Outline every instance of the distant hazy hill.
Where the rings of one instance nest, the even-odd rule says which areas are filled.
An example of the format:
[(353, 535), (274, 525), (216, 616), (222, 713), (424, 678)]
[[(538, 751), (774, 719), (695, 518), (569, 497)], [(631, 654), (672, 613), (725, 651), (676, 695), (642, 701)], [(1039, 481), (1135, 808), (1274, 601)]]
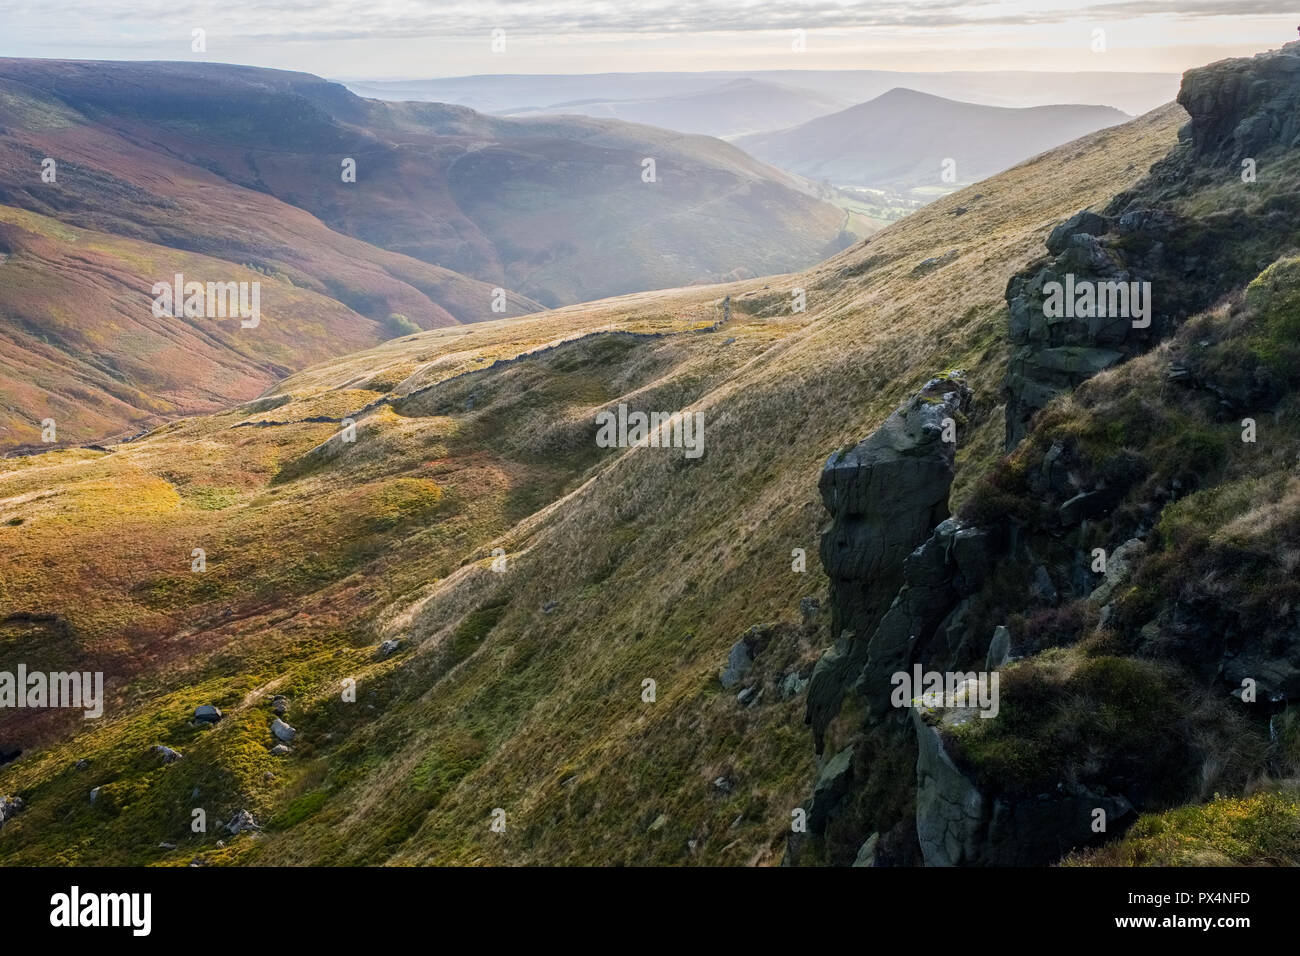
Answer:
[(683, 132), (729, 137), (792, 126), (843, 108), (853, 101), (777, 83), (741, 78), (724, 82), (703, 90), (630, 100), (607, 99), (584, 100), (519, 110), (507, 115), (529, 116), (538, 113), (568, 113), (596, 117), (605, 117), (669, 128)]
[[(839, 102), (843, 106), (862, 103), (898, 87), (983, 105), (1024, 107), (1071, 103), (1109, 105), (1130, 114), (1141, 114), (1173, 100), (1179, 85), (1179, 74), (1128, 72), (1046, 72), (1012, 71), (897, 72), (878, 70), (813, 70), (789, 69), (760, 71), (668, 72), (595, 74), (487, 75), (398, 81), (351, 80), (346, 85), (359, 95), (390, 100), (418, 100), (454, 103), (489, 112), (506, 113), (542, 108), (551, 113), (564, 111), (565, 104), (670, 99), (706, 93), (729, 81), (744, 79), (803, 91)], [(769, 130), (793, 123), (774, 123)]]
[(955, 160), (956, 183), (969, 183), (983, 179), (1053, 147), (1129, 119), (1124, 113), (1109, 107), (1064, 105), (1015, 109), (971, 104), (899, 88), (856, 106), (785, 130), (739, 138), (737, 145), (772, 164), (833, 185), (901, 189), (946, 185), (940, 176), (946, 159)]
[[(88, 441), (181, 413), (210, 410), (256, 395), (289, 371), (390, 338), (389, 313), (401, 313), (422, 328), (521, 314), (541, 307), (719, 278), (785, 272), (809, 265), (842, 247), (843, 211), (815, 197), (799, 178), (773, 169), (718, 140), (607, 120), (576, 117), (516, 120), (484, 116), (462, 107), (372, 102), (312, 75), (211, 64), (0, 60), (0, 449), (33, 443), (48, 416), (60, 423), (59, 441)], [(255, 330), (205, 318), (159, 319), (151, 314), (150, 288), (179, 272), (197, 281), (260, 281), (264, 322)], [(342, 181), (344, 160), (356, 160), (356, 182)], [(55, 182), (41, 179), (45, 158), (55, 161)], [(642, 181), (646, 158), (655, 162), (655, 182)], [(505, 289), (504, 312), (493, 309), (496, 288)]]

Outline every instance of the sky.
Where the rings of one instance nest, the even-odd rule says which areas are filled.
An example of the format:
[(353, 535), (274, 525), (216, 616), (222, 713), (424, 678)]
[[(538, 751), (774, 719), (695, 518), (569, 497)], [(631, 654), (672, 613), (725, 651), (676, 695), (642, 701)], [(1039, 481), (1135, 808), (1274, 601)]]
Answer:
[[(202, 60), (301, 70), (337, 79), (413, 79), (474, 74), (796, 69), (1145, 71), (1176, 72), (1224, 57), (1254, 54), (1297, 38), (1300, 8), (1282, 0), (753, 0), (283, 0), (0, 0), (0, 56), (112, 59)], [(202, 30), (205, 50), (193, 50), (195, 30)]]

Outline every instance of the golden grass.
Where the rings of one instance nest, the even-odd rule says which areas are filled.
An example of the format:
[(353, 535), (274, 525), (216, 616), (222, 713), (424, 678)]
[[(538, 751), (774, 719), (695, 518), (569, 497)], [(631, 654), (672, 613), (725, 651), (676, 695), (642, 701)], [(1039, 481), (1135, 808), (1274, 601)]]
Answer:
[[(1008, 277), (1043, 252), (1043, 237), (1057, 222), (1135, 182), (1173, 144), (1182, 111), (1170, 108), (1055, 151), (932, 205), (804, 274), (622, 297), (511, 320), (420, 333), (305, 370), (275, 388), (289, 403), (263, 412), (240, 408), (167, 426), (106, 456), (73, 452), (3, 463), (0, 507), (25, 523), (0, 527), (0, 613), (56, 610), (84, 640), (120, 649), (111, 719), (86, 735), (50, 735), (47, 750), (0, 769), (0, 791), (23, 793), (31, 806), (0, 835), (0, 858), (31, 862), (56, 851), (64, 862), (167, 862), (152, 846), (168, 838), (221, 863), (772, 863), (814, 770), (799, 698), (784, 703), (769, 685), (760, 704), (744, 709), (715, 680), (730, 645), (754, 622), (796, 619), (799, 599), (825, 590), (815, 554), (824, 515), (816, 494), (817, 471), (832, 449), (862, 437), (933, 373), (964, 366), (979, 402), (960, 460), (971, 473), (997, 456), (1003, 422), (998, 404), (1006, 358), (1004, 292)], [(177, 772), (133, 764), (146, 741), (209, 697), (235, 701), (270, 680), (291, 689), (302, 742), (262, 786), (263, 741), (221, 726), (206, 738), (210, 763), (240, 767), (211, 784), (224, 813), (244, 801), (290, 825), (213, 850), (214, 836), (191, 840), (145, 792), (132, 806), (134, 842), (115, 842), (121, 827), (79, 809), (86, 793), (66, 769), (84, 752), (134, 786)], [(705, 457), (646, 447), (598, 453), (585, 437), (603, 396), (650, 410), (704, 412)], [(340, 425), (301, 419), (358, 412), (381, 393), (459, 396), (481, 382), (489, 403), (409, 416), (384, 407), (358, 417), (356, 443), (336, 445), (297, 477), (284, 467), (338, 436)], [(642, 341), (604, 369), (582, 364), (606, 330), (671, 333)], [(784, 644), (766, 677), (811, 661), (830, 636), (814, 630)], [(101, 512), (109, 487), (139, 490), (135, 505)], [(576, 343), (494, 371), (491, 363), (568, 340)], [(370, 653), (381, 638), (401, 638), (403, 649), (381, 662)], [(956, 249), (955, 261), (920, 275), (918, 262)], [(209, 549), (206, 575), (188, 571), (192, 546)], [(221, 489), (223, 508), (205, 508), (193, 487)], [(808, 312), (793, 316), (786, 305), (796, 287), (807, 291)], [(718, 320), (723, 296), (733, 296), (730, 325), (698, 332)], [(340, 679), (358, 680), (358, 703), (339, 700)], [(807, 550), (808, 572), (791, 572), (791, 549)], [(492, 809), (507, 811), (506, 833), (489, 830)], [(506, 551), (508, 571), (490, 570), (491, 548)], [(656, 681), (656, 701), (641, 699), (645, 679)], [(711, 785), (722, 774), (733, 784), (726, 794)]]

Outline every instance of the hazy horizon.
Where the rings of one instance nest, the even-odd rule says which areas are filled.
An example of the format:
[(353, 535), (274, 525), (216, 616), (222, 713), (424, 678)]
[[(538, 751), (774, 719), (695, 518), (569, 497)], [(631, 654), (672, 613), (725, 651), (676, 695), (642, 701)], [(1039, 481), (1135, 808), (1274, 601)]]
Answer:
[[(911, 72), (1131, 72), (1180, 72), (1211, 61), (1265, 51), (1296, 38), (1296, 12), (1278, 0), (1187, 0), (1176, 7), (1166, 0), (916, 0), (879, 3), (833, 3), (825, 0), (737, 5), (711, 0), (681, 11), (660, 0), (642, 0), (593, 11), (575, 0), (543, 2), (383, 2), (370, 5), (363, 16), (347, 3), (238, 0), (195, 4), (185, 13), (160, 0), (106, 0), (90, 10), (64, 0), (39, 5), (0, 2), (0, 16), (7, 28), (0, 55), (58, 59), (199, 60), (295, 70), (347, 80), (396, 81), (498, 75), (866, 69)], [(204, 30), (204, 51), (191, 50), (193, 31)]]

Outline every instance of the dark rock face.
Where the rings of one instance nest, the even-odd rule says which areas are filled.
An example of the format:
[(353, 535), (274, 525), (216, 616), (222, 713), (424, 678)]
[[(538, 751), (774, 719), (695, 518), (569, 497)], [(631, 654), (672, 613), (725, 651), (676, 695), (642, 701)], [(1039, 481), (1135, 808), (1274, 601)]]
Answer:
[(819, 484), (823, 502), (833, 520), (821, 540), (821, 558), (830, 578), (832, 633), (840, 637), (815, 667), (809, 687), (807, 715), (820, 754), (826, 727), (837, 712), (845, 690), (858, 676), (870, 653), (874, 630), (903, 583), (905, 562), (948, 514), (948, 497), (954, 473), (956, 429), (972, 396), (960, 373), (934, 379), (883, 423), (876, 432), (847, 452), (833, 454), (824, 467)]
[(846, 747), (824, 765), (814, 786), (813, 796), (808, 815), (808, 826), (811, 833), (819, 834), (824, 831), (829, 817), (848, 790), (852, 780), (853, 747)]
[[(1105, 680), (1127, 681), (1126, 657), (1155, 660), (1186, 685), (1226, 693), (1250, 678), (1267, 710), (1300, 696), (1300, 641), (1293, 617), (1266, 638), (1243, 627), (1240, 610), (1194, 588), (1153, 590), (1162, 545), (1149, 535), (1165, 506), (1196, 487), (1196, 476), (1179, 478), (1190, 465), (1162, 460), (1141, 434), (1105, 453), (1089, 452), (1072, 435), (1076, 419), (1047, 420), (1008, 466), (994, 475), (992, 506), (967, 510), (981, 526), (948, 517), (953, 451), (933, 441), (937, 417), (957, 418), (970, 398), (957, 383), (937, 381), (901, 408), (869, 439), (829, 460), (818, 484), (832, 523), (821, 541), (835, 644), (816, 663), (808, 689), (807, 715), (818, 755), (833, 743), (809, 801), (810, 832), (789, 842), (788, 862), (819, 840), (823, 858), (848, 865), (859, 854), (879, 865), (1044, 865), (1070, 851), (1121, 833), (1139, 812), (1160, 807), (1154, 793), (1195, 800), (1195, 779), (1205, 765), (1194, 746), (1158, 772), (1148, 763), (1105, 762), (1091, 749), (1049, 774), (999, 775), (962, 727), (968, 708), (894, 708), (894, 674), (1034, 668), (1001, 685), (1013, 702), (1032, 702), (1048, 669), (1038, 653), (1100, 635), (1117, 667)], [(1035, 427), (1031, 419), (1056, 396), (1170, 338), (1184, 321), (1246, 285), (1300, 240), (1300, 197), (1285, 181), (1254, 194), (1240, 159), (1257, 159), (1260, 171), (1300, 144), (1300, 43), (1277, 54), (1217, 64), (1188, 74), (1180, 100), (1193, 117), (1178, 147), (1139, 184), (1100, 211), (1083, 210), (1050, 232), (1047, 257), (1010, 281), (1007, 294), (1012, 352), (1007, 381), (1007, 447), (1015, 446)], [(1053, 283), (1150, 283), (1149, 316), (1044, 309)], [(1175, 389), (1207, 387), (1195, 354), (1179, 356)], [(1007, 747), (1036, 743), (1034, 732), (990, 718)], [(899, 755), (909, 765), (915, 745), (915, 791), (898, 791)], [(1221, 406), (1257, 409), (1245, 387), (1235, 403), (1214, 392)], [(1206, 212), (1208, 198), (1225, 195), (1243, 206)], [(1122, 691), (1098, 684), (1098, 700)], [(1106, 425), (1107, 405), (1091, 407)], [(1183, 334), (1173, 344), (1194, 353)], [(1138, 396), (1162, 408), (1159, 394)]]
[(944, 420), (958, 421), (970, 402), (970, 391), (960, 376), (931, 380), (920, 393), (891, 415), (876, 432), (847, 452), (833, 454), (822, 471), (818, 490), (833, 521), (821, 540), (821, 558), (831, 580), (832, 633), (868, 633), (901, 585), (903, 561), (948, 514), (948, 495), (954, 473), (955, 435), (944, 441)]
[[(1115, 218), (1083, 211), (1052, 232), (1047, 244), (1055, 257), (1030, 272), (1012, 277), (1008, 284), (1009, 328), (1013, 349), (1007, 377), (1007, 448), (1012, 448), (1023, 438), (1032, 415), (1054, 398), (1104, 370), (1150, 348), (1171, 330), (1177, 317), (1187, 313), (1181, 301), (1194, 261), (1171, 253), (1170, 247), (1188, 228), (1172, 213), (1144, 210)], [(1080, 295), (1095, 296), (1095, 305), (1076, 308)]]
[[(1149, 177), (1132, 190), (1119, 196), (1102, 212), (1084, 210), (1052, 230), (1046, 243), (1050, 258), (1011, 278), (1006, 292), (1013, 349), (1006, 382), (1008, 451), (1025, 436), (1031, 417), (1055, 397), (1102, 371), (1145, 351), (1168, 336), (1182, 319), (1208, 307), (1219, 297), (1251, 280), (1280, 252), (1300, 239), (1300, 198), (1293, 193), (1272, 196), (1269, 210), (1255, 213), (1231, 207), (1190, 220), (1175, 209), (1179, 199), (1198, 189), (1241, 182), (1243, 160), (1255, 160), (1263, 177), (1268, 175), (1268, 159), (1300, 144), (1300, 42), (1250, 59), (1226, 60), (1186, 74), (1178, 100), (1192, 117), (1179, 148), (1153, 168)], [(1045, 287), (1053, 282), (1077, 288), (1092, 284), (1112, 307), (1123, 299), (1119, 283), (1150, 283), (1149, 324), (1112, 314), (1075, 317), (1056, 315)]]
[(1226, 60), (1186, 73), (1177, 100), (1191, 114), (1190, 135), (1195, 152), (1210, 161), (1238, 164), (1245, 158), (1254, 158), (1278, 146), (1289, 148), (1300, 147), (1300, 42), (1291, 42), (1278, 51), (1247, 58)]
[(1100, 794), (1080, 785), (1063, 786), (1058, 792), (1017, 799), (985, 796), (948, 756), (939, 732), (925, 721), (920, 709), (910, 710), (918, 744), (916, 818), (917, 836), (926, 866), (986, 865), (991, 866), (1031, 866), (1054, 860), (1067, 851), (1098, 839), (1093, 822), (1103, 820), (1107, 831), (1123, 829), (1136, 815), (1133, 806), (1121, 795)]
[(871, 635), (867, 651), (867, 659), (857, 678), (855, 689), (861, 694), (873, 716), (882, 718), (890, 708), (891, 675), (909, 668), (953, 609), (959, 597), (956, 586), (957, 570), (953, 557), (953, 543), (961, 525), (950, 518), (941, 523), (928, 538), (904, 561), (904, 582), (891, 606)]

